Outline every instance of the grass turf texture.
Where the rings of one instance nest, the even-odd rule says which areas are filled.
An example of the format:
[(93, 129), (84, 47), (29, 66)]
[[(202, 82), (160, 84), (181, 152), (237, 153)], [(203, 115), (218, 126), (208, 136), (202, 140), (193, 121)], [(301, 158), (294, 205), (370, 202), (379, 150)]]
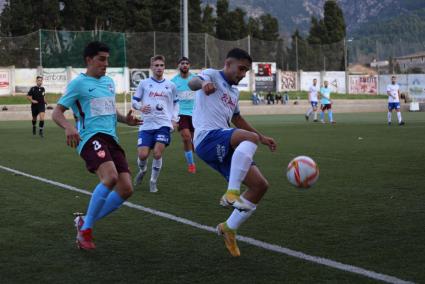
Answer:
[[(263, 145), (257, 152), (255, 160), (270, 183), (270, 189), (254, 214), (239, 230), (240, 234), (314, 255), (324, 257), (415, 282), (425, 282), (425, 273), (423, 269), (425, 237), (423, 227), (425, 217), (424, 168), (425, 113), (405, 113), (406, 126), (387, 126), (385, 113), (375, 114), (336, 114), (337, 125), (307, 123), (301, 115), (246, 117), (253, 125), (266, 134), (274, 137), (279, 145), (278, 153), (270, 153)], [(114, 282), (177, 283), (255, 283), (324, 283), (375, 283), (371, 279), (293, 258), (240, 243), (242, 255), (238, 260), (229, 256), (221, 238), (213, 234), (129, 208), (124, 207), (95, 225), (95, 236), (98, 249), (90, 254), (75, 249), (72, 212), (85, 210), (90, 197), (0, 170), (1, 185), (0, 190), (0, 283), (34, 282), (65, 283)], [(187, 173), (180, 139), (174, 132), (172, 144), (165, 152), (163, 169), (158, 182), (159, 194), (148, 193), (148, 177), (129, 201), (212, 226), (226, 219), (232, 211), (218, 207), (218, 201), (227, 186), (224, 179), (198, 159), (198, 172), (195, 176)], [(31, 135), (31, 122), (0, 122), (0, 165), (5, 166), (81, 188), (91, 190), (97, 183), (97, 178), (85, 170), (83, 162), (74, 151), (65, 146), (64, 132), (48, 120), (44, 139)], [(285, 177), (286, 166), (293, 157), (301, 154), (310, 156), (318, 163), (321, 172), (318, 183), (310, 190), (299, 190), (290, 186)], [(122, 126), (119, 130), (121, 142), (134, 172), (136, 167), (136, 133), (134, 128)]]

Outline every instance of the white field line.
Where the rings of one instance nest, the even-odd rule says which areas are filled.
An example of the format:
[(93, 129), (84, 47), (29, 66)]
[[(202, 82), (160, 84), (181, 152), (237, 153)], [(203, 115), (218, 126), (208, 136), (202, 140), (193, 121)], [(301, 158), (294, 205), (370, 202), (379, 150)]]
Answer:
[[(257, 240), (253, 238), (242, 236), (238, 236), (237, 239), (242, 242), (267, 250), (283, 254), (307, 261), (360, 275), (373, 279), (382, 281), (388, 283), (414, 283), (409, 281), (403, 280), (392, 276), (379, 273), (359, 267), (342, 263), (329, 259), (310, 255), (277, 245)], [(171, 220), (203, 230), (214, 233), (216, 233), (216, 229), (213, 227), (205, 225), (183, 218), (164, 212), (129, 202), (125, 202), (124, 205), (128, 207), (133, 208), (157, 216)], [(46, 183), (65, 189), (87, 195), (91, 195), (91, 192), (69, 185), (26, 173), (7, 167), (0, 165), (0, 169)]]

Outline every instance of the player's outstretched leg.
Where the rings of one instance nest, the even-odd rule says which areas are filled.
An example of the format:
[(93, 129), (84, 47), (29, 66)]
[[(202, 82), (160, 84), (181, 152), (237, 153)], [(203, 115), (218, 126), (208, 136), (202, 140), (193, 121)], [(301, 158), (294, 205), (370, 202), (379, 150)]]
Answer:
[(80, 249), (88, 250), (95, 249), (95, 245), (93, 241), (92, 232), (93, 226), (96, 220), (96, 216), (100, 213), (101, 210), (104, 205), (107, 198), (116, 184), (118, 180), (118, 174), (115, 167), (114, 163), (111, 161), (107, 161), (109, 162), (102, 163), (96, 171), (97, 174), (100, 180), (100, 182), (96, 187), (93, 192), (88, 206), (87, 213), (84, 219), (84, 222), (78, 232), (76, 241), (77, 245)]
[(257, 134), (243, 130), (237, 129), (232, 133), (231, 142), (232, 146), (237, 145), (232, 156), (230, 168), (228, 187), (227, 192), (221, 197), (220, 204), (225, 207), (232, 207), (244, 211), (250, 210), (252, 208), (240, 198), (240, 187), (242, 182), (245, 178), (253, 162), (253, 157), (256, 151), (259, 138)]
[(249, 210), (242, 211), (238, 209), (234, 209), (231, 215), (225, 222), (221, 223), (217, 226), (217, 230), (218, 234), (223, 236), (226, 247), (232, 256), (240, 256), (240, 252), (236, 240), (237, 230), (255, 211), (258, 203), (267, 191), (268, 183), (259, 170), (257, 166), (253, 165), (250, 169), (245, 178), (244, 183), (249, 189), (240, 197), (245, 204), (249, 206)]
[(322, 110), (320, 114), (320, 119), (321, 123), (325, 123), (324, 118), (324, 110)]
[(145, 174), (147, 170), (148, 159), (142, 160), (138, 157), (137, 162), (139, 170), (134, 179), (134, 186), (140, 185), (142, 181)]
[(88, 250), (95, 249), (95, 245), (93, 241), (92, 233), (92, 229), (94, 224), (96, 215), (100, 212), (104, 204), (106, 199), (110, 192), (110, 189), (104, 184), (101, 181), (96, 187), (93, 192), (89, 204), (87, 211), (87, 214), (84, 219), (83, 223), (82, 220), (77, 220), (77, 236), (76, 240), (77, 246), (81, 249)]
[(330, 123), (335, 124), (336, 123), (333, 118), (333, 112), (330, 108), (328, 111), (328, 116)]
[(311, 107), (309, 107), (305, 115), (306, 120), (308, 121), (313, 111), (313, 108)]
[(159, 176), (162, 166), (162, 154), (165, 149), (165, 144), (163, 144), (159, 142), (157, 142), (154, 147), (153, 154), (152, 170), (151, 174), (150, 185), (150, 192), (154, 193), (158, 192), (157, 184), (157, 180)]
[(119, 178), (114, 191), (113, 191), (108, 195), (104, 204), (101, 210), (97, 216), (96, 215), (95, 222), (105, 217), (120, 208), (123, 203), (132, 195), (133, 191), (130, 174), (128, 172), (124, 172), (119, 174)]
[(401, 126), (405, 124), (403, 120), (402, 119), (402, 118), (400, 110), (397, 110), (397, 116), (399, 125)]
[(138, 151), (138, 157), (137, 162), (139, 170), (134, 179), (134, 186), (141, 184), (145, 174), (146, 174), (147, 169), (148, 159), (150, 152), (150, 148), (145, 146), (139, 146)]
[(196, 168), (193, 155), (192, 136), (192, 135), (189, 129), (185, 128), (180, 131), (180, 132), (183, 142), (185, 159), (188, 167), (188, 172), (193, 174), (196, 173)]

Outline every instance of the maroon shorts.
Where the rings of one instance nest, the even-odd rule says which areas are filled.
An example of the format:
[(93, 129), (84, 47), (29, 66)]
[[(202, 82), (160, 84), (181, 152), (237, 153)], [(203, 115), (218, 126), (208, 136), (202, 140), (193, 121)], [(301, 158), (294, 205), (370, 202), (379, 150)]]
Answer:
[(102, 163), (110, 161), (114, 163), (118, 173), (126, 172), (130, 173), (129, 167), (126, 159), (125, 152), (112, 136), (105, 134), (101, 133), (97, 133), (88, 140), (83, 147), (80, 155), (85, 161), (86, 167), (90, 172), (94, 173), (99, 167)]
[(191, 131), (189, 132), (194, 132), (194, 128), (192, 122), (192, 116), (186, 115), (180, 115), (180, 117), (178, 125), (178, 131), (180, 131), (184, 129), (188, 129)]
[(328, 110), (330, 110), (332, 105), (330, 104), (322, 104), (321, 107), (322, 112), (323, 111)]

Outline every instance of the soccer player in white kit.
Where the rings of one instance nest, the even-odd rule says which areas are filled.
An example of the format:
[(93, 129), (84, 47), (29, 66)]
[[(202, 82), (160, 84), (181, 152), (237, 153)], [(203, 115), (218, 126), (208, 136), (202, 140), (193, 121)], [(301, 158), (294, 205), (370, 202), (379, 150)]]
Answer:
[(387, 85), (388, 105), (388, 125), (391, 125), (392, 117), (392, 110), (396, 110), (398, 121), (398, 122), (400, 126), (405, 124), (402, 118), (400, 110), (400, 90), (399, 92), (400, 87), (399, 86), (396, 82), (396, 77), (392, 75), (391, 80), (391, 84)]
[(305, 115), (306, 120), (308, 121), (312, 113), (314, 112), (314, 122), (317, 122), (317, 116), (318, 96), (319, 88), (317, 85), (317, 79), (313, 79), (313, 84), (309, 89), (308, 96), (308, 100), (311, 105), (307, 111), (307, 112)]
[[(194, 139), (195, 150), (198, 156), (209, 165), (223, 175), (228, 182), (228, 189), (219, 202), (221, 206), (235, 208), (226, 222), (220, 223), (217, 227), (217, 232), (224, 237), (225, 244), (232, 256), (240, 256), (240, 251), (236, 242), (236, 231), (242, 223), (248, 219), (254, 212), (258, 203), (266, 192), (269, 184), (253, 161), (253, 157), (256, 151), (258, 142), (267, 145), (271, 151), (276, 151), (276, 142), (271, 138), (263, 135), (251, 126), (241, 115), (239, 109), (239, 92), (235, 86), (244, 78), (252, 63), (250, 55), (242, 49), (234, 48), (227, 55), (223, 70), (207, 69), (203, 71), (189, 82), (189, 87), (196, 92), (195, 104), (192, 118), (195, 130)], [(249, 188), (240, 196), (240, 187), (242, 182)], [(230, 128), (230, 121), (237, 127)]]
[(158, 192), (157, 181), (162, 165), (162, 156), (165, 149), (171, 142), (171, 137), (170, 133), (173, 128), (177, 126), (178, 116), (178, 103), (177, 90), (175, 84), (163, 77), (165, 66), (165, 58), (161, 55), (156, 55), (151, 60), (151, 68), (153, 76), (140, 82), (132, 99), (132, 107), (137, 110), (141, 111), (144, 123), (140, 126), (138, 136), (138, 158), (137, 160), (139, 171), (134, 181), (134, 185), (140, 185), (147, 170), (147, 165), (149, 154), (153, 149), (153, 156), (152, 169), (150, 183), (150, 192)]

